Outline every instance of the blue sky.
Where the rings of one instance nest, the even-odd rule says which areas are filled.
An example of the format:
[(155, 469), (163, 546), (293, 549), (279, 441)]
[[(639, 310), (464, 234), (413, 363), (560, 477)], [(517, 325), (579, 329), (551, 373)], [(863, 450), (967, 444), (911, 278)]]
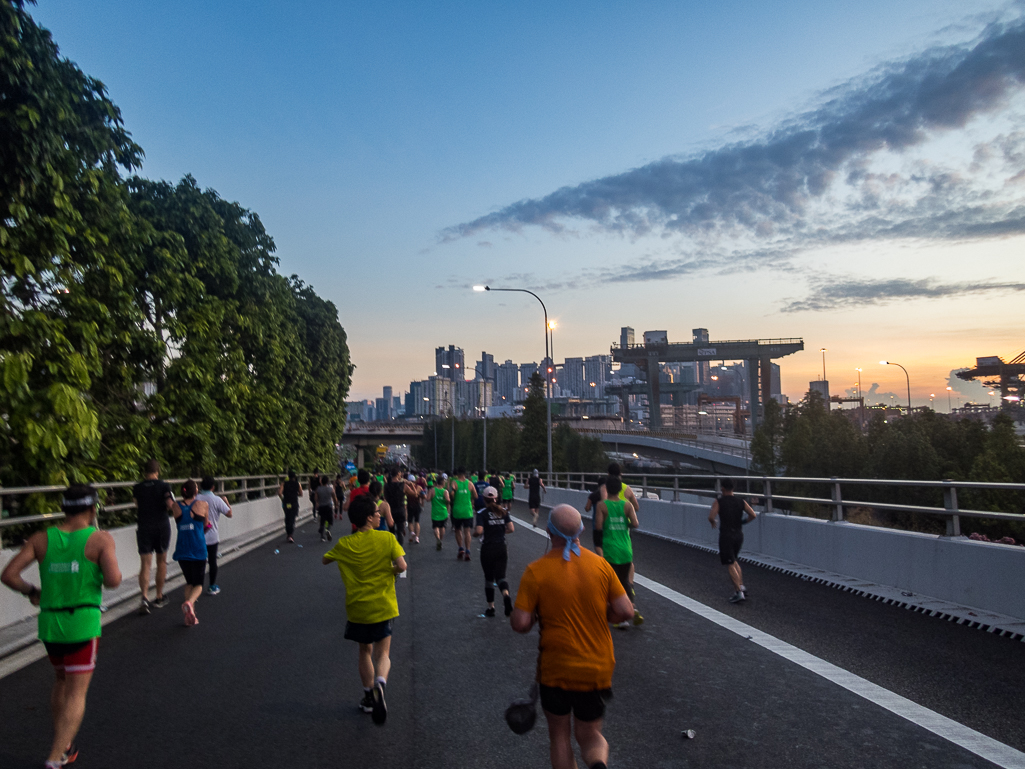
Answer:
[[(863, 104), (901, 113), (927, 90), (928, 75), (1009, 37), (1021, 6), (1002, 3), (927, 2), (537, 3), (178, 3), (43, 0), (30, 12), (52, 32), (63, 53), (105, 84), (146, 156), (144, 176), (176, 180), (186, 173), (259, 214), (277, 243), (282, 273), (296, 273), (337, 304), (356, 366), (353, 397), (373, 397), (433, 372), (433, 347), (457, 343), (475, 360), (481, 350), (518, 361), (541, 358), (540, 320), (530, 298), (473, 294), (473, 283), (527, 286), (542, 292), (557, 322), (556, 358), (606, 352), (622, 325), (668, 330), (672, 340), (687, 340), (691, 327), (708, 326), (714, 338), (804, 336), (808, 351), (783, 361), (783, 390), (798, 398), (820, 367), (819, 347), (827, 347), (838, 390), (843, 373), (864, 366), (865, 384), (900, 393), (902, 381), (875, 362), (887, 357), (910, 365), (916, 402), (945, 387), (948, 372), (982, 355), (1013, 354), (1025, 346), (1019, 324), (1025, 284), (1020, 229), (1013, 225), (1025, 188), (1012, 181), (1020, 153), (1025, 101), (1013, 76), (988, 102), (937, 115), (938, 96), (923, 107), (922, 137), (878, 147), (855, 143), (845, 156), (803, 168), (832, 131), (865, 128)], [(723, 171), (753, 147), (773, 152), (774, 169), (788, 162), (830, 188), (791, 199), (772, 175)], [(777, 159), (808, 127), (821, 134), (811, 145), (798, 147), (800, 162)], [(963, 89), (984, 95), (994, 80), (981, 75)], [(702, 158), (711, 172), (683, 190)], [(900, 98), (879, 101), (881, 90)]]

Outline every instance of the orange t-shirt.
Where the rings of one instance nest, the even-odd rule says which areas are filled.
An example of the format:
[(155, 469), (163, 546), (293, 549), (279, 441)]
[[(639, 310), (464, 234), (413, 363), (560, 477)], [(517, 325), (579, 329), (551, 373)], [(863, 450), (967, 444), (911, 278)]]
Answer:
[(564, 560), (561, 548), (557, 548), (528, 565), (521, 579), (515, 607), (524, 611), (538, 614), (540, 633), (540, 684), (575, 691), (590, 691), (610, 688), (615, 664), (613, 644), (606, 613), (607, 605), (625, 593), (613, 569), (602, 557), (582, 548), (580, 556), (572, 555), (569, 561)]

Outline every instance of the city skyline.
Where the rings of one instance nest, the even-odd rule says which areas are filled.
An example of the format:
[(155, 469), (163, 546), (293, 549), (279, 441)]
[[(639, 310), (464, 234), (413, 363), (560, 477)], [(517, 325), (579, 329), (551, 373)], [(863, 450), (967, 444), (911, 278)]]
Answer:
[(949, 377), (984, 356), (1012, 357), (1025, 347), (1017, 319), (1025, 290), (1020, 209), (1025, 199), (1025, 23), (1017, 3), (934, 0), (831, 6), (808, 2), (741, 3), (731, 10), (695, 3), (611, 6), (564, 2), (542, 8), (399, 4), (385, 8), (343, 2), (296, 8), (284, 3), (42, 2), (28, 11), (52, 32), (63, 53), (104, 84), (146, 156), (143, 175), (176, 181), (186, 174), (258, 214), (277, 245), (281, 273), (296, 274), (337, 305), (356, 367), (350, 399), (373, 398), (434, 369), (430, 351), (443, 342), (517, 361), (542, 360), (541, 310), (530, 296), (473, 294), (474, 283), (532, 289), (542, 296), (555, 322), (555, 359), (605, 354), (621, 326), (668, 330), (670, 340), (685, 340), (691, 327), (708, 326), (717, 339), (803, 337), (807, 349), (784, 362), (781, 389), (795, 401), (819, 375), (823, 346), (834, 393), (851, 386), (860, 367), (866, 392), (903, 394), (904, 374), (877, 361), (893, 359), (908, 368), (915, 406), (953, 386), (963, 399), (984, 399), (983, 388)]

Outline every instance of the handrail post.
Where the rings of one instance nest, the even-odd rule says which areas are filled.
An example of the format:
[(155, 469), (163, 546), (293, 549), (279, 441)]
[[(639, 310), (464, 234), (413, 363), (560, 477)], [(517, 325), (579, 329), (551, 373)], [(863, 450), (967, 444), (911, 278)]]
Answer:
[(642, 476), (642, 498), (648, 499), (648, 478), (646, 474)]
[(836, 477), (832, 477), (832, 500), (834, 504), (834, 510), (832, 518), (833, 522), (842, 522), (844, 519), (843, 506), (841, 492), (841, 486)]
[[(951, 485), (943, 490), (944, 494), (944, 506), (948, 511), (952, 511), (952, 514), (948, 516), (946, 523), (946, 536), (951, 537), (961, 536), (960, 523), (959, 517), (957, 514), (958, 509), (957, 490), (956, 486)], [(949, 481), (944, 482), (949, 484)]]
[(674, 475), (673, 499), (674, 503), (678, 502), (679, 482), (679, 475)]
[(763, 484), (763, 490), (765, 498), (765, 510), (768, 514), (773, 512), (772, 492), (771, 481), (767, 479), (764, 479)]
[(241, 501), (244, 502), (248, 501), (247, 484), (247, 480), (243, 477), (240, 482), (240, 493)]
[(714, 482), (714, 489), (716, 498), (720, 497), (722, 493), (721, 482), (721, 478), (718, 476), (716, 476)]

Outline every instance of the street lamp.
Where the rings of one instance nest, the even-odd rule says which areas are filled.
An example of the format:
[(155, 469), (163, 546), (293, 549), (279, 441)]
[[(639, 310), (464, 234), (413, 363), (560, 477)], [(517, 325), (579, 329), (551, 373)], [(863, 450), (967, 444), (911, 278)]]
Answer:
[(823, 381), (826, 381), (826, 369), (825, 356), (825, 352), (827, 352), (827, 348), (820, 348), (819, 352), (822, 354), (823, 374), (823, 378), (822, 376)]
[[(485, 285), (474, 285), (473, 290), (477, 292), (488, 291), (495, 291), (527, 293), (539, 301), (543, 309), (544, 317), (545, 359), (549, 359), (549, 340), (548, 336), (549, 326), (546, 306), (537, 294), (526, 289), (512, 288), (495, 288)], [(553, 470), (551, 399), (550, 393), (546, 398), (547, 406), (547, 442), (548, 480), (551, 484)]]
[(908, 415), (911, 416), (911, 396), (909, 375), (906, 369), (901, 364), (885, 360), (881, 360), (879, 365), (894, 365), (900, 367), (905, 373), (907, 382), (908, 402)]
[(952, 387), (947, 385), (946, 389), (948, 398), (948, 413), (952, 413), (951, 404), (951, 395)]
[(481, 376), (482, 385), (481, 383), (480, 400), (482, 405), (483, 421), (483, 460), (484, 464), (482, 469), (486, 474), (488, 470), (487, 453), (487, 425), (486, 387), (487, 380), (484, 375), (484, 373), (480, 366), (475, 366), (475, 374), (479, 372)]
[(860, 409), (860, 420), (861, 428), (864, 429), (864, 401), (862, 392), (861, 374), (863, 368), (859, 367), (855, 369), (858, 373), (858, 394)]

